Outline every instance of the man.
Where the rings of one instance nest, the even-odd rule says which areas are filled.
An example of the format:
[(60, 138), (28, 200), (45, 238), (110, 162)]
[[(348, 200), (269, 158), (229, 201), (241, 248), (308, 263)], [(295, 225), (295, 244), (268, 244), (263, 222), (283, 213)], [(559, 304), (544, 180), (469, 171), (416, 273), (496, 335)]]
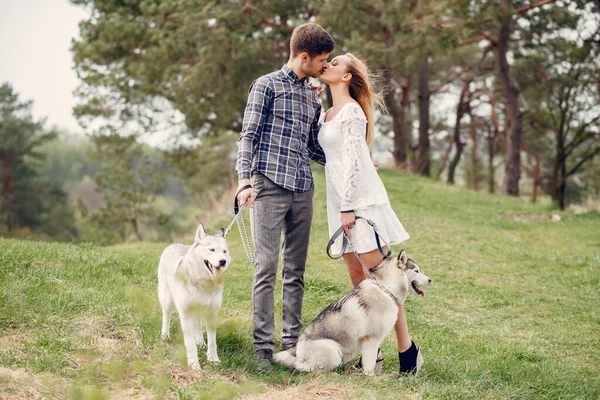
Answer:
[[(334, 40), (322, 27), (311, 22), (297, 27), (292, 33), (289, 61), (279, 70), (260, 77), (251, 84), (240, 137), (236, 168), (239, 180), (238, 201), (240, 205), (248, 203), (252, 208), (251, 217), (256, 256), (252, 301), (255, 358), (258, 362), (257, 371), (269, 373), (273, 370), (271, 362), (274, 346), (274, 291), (279, 255), (280, 239), (283, 232), (282, 275), (283, 279), (282, 324), (282, 350), (294, 349), (302, 326), (301, 314), (304, 289), (304, 275), (313, 210), (312, 201), (314, 186), (309, 159), (325, 164), (325, 156), (317, 141), (318, 125), (321, 110), (315, 90), (307, 83), (308, 76), (317, 77), (327, 68), (327, 60), (334, 47)], [(240, 190), (251, 183), (251, 188)]]

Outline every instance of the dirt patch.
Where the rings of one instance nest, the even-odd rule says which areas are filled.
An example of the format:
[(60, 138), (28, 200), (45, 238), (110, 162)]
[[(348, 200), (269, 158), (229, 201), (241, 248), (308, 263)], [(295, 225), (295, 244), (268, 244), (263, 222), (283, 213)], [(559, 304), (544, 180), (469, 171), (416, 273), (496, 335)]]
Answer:
[(510, 220), (517, 221), (542, 221), (561, 222), (561, 217), (557, 214), (547, 215), (525, 214), (506, 214), (505, 217)]
[(131, 388), (110, 394), (110, 398), (118, 400), (133, 399), (153, 399), (157, 398), (157, 395), (151, 391), (141, 388)]
[(123, 344), (117, 339), (110, 338), (101, 336), (101, 337), (96, 338), (95, 342), (96, 348), (107, 358), (111, 358), (118, 354)]
[(185, 385), (197, 382), (202, 379), (202, 372), (194, 370), (181, 368), (181, 366), (176, 364), (172, 364), (169, 369), (169, 376), (174, 385)]
[(32, 342), (32, 339), (24, 333), (16, 331), (10, 331), (6, 334), (0, 336), (0, 349), (8, 350), (17, 348), (21, 347), (26, 344)]
[(340, 387), (332, 385), (323, 385), (314, 387), (298, 386), (291, 387), (279, 386), (271, 387), (265, 392), (244, 397), (242, 398), (246, 400), (304, 400), (327, 399), (343, 399), (347, 398), (346, 391)]
[(4, 367), (0, 367), (0, 387), (2, 387), (2, 392), (0, 392), (0, 400), (41, 399), (47, 398), (49, 394), (61, 398), (67, 397), (68, 389), (71, 385), (71, 381), (49, 373), (37, 374), (33, 374), (23, 369), (12, 369)]
[(99, 335), (103, 331), (107, 329), (114, 329), (114, 327), (107, 318), (94, 316), (90, 317), (83, 317), (75, 319), (71, 324), (74, 332), (81, 337), (88, 337), (95, 336)]

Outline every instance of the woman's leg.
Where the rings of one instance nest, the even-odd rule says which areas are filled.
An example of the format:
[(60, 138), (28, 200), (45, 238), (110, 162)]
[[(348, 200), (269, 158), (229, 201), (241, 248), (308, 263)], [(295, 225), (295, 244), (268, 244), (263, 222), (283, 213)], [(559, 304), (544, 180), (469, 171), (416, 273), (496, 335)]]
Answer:
[(398, 313), (398, 317), (395, 326), (395, 332), (396, 334), (398, 351), (403, 352), (410, 348), (411, 344), (411, 338), (408, 329), (407, 321), (405, 312), (403, 304), (398, 304), (399, 309)]
[[(347, 267), (352, 285), (354, 288), (363, 280), (369, 277), (356, 257), (354, 253), (345, 253), (343, 257)], [(383, 258), (377, 249), (371, 252), (360, 254), (361, 258), (368, 268), (371, 268), (379, 263)], [(381, 351), (378, 351), (377, 358), (378, 367), (376, 367), (376, 374), (381, 373), (381, 364), (382, 358)], [(359, 368), (362, 368), (362, 356), (359, 364)]]

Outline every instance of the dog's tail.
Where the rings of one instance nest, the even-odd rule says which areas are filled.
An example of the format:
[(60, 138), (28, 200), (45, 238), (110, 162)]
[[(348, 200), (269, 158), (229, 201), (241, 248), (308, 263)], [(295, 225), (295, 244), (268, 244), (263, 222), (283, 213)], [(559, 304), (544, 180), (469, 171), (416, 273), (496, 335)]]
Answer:
[(298, 363), (298, 359), (297, 358), (292, 352), (288, 351), (283, 351), (276, 353), (273, 357), (273, 361), (288, 368), (297, 369), (296, 367)]
[(304, 372), (310, 372), (317, 369), (332, 370), (342, 364), (342, 351), (340, 345), (334, 341), (329, 339), (322, 339), (303, 342), (298, 344), (298, 354), (288, 351), (283, 351), (275, 354), (273, 360), (278, 364)]

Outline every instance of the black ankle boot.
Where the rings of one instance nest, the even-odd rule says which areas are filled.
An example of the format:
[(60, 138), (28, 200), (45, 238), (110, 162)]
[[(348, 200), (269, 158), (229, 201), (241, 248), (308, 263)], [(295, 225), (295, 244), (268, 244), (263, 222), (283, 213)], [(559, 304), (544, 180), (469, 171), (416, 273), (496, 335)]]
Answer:
[(416, 374), (421, 367), (424, 361), (419, 349), (412, 340), (410, 348), (403, 352), (398, 353), (399, 357), (399, 361), (400, 365), (399, 370), (401, 374)]

